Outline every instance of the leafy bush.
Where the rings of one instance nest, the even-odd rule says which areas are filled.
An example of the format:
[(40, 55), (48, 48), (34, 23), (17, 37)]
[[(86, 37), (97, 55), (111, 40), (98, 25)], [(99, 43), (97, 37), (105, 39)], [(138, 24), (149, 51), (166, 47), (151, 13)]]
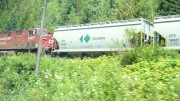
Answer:
[(149, 45), (144, 47), (138, 47), (134, 49), (136, 50), (133, 50), (125, 52), (125, 54), (123, 54), (123, 57), (121, 63), (122, 65), (126, 65), (139, 62), (144, 61), (159, 61), (159, 59), (164, 58), (168, 58), (172, 59), (178, 57), (179, 55), (177, 51), (171, 50), (165, 50), (161, 48), (158, 46), (153, 46)]
[[(162, 58), (156, 57), (160, 59), (157, 61), (150, 61), (151, 59), (147, 59), (142, 55), (138, 55), (136, 62), (130, 65), (122, 66), (120, 62), (123, 57), (115, 56), (103, 56), (96, 58), (87, 58), (83, 59), (79, 58), (72, 59), (64, 58), (54, 58), (42, 57), (41, 59), (39, 73), (38, 78), (34, 78), (35, 55), (31, 54), (20, 54), (16, 56), (4, 56), (0, 57), (0, 101), (25, 101), (23, 100), (31, 101), (38, 100), (49, 101), (80, 100), (84, 101), (88, 100), (105, 101), (103, 100), (112, 101), (126, 101), (133, 100), (137, 101), (142, 100), (157, 100), (178, 101), (180, 98), (180, 91), (179, 87), (180, 83), (180, 67), (180, 59), (169, 59), (169, 55)], [(144, 58), (146, 59), (138, 59), (140, 58)]]

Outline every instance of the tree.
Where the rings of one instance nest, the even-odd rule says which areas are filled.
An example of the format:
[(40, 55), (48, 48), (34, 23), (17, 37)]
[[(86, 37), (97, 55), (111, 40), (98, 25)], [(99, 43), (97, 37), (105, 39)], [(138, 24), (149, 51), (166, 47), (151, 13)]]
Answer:
[(173, 15), (180, 14), (180, 0), (161, 0), (159, 8), (160, 14), (161, 15), (165, 16), (168, 15)]
[(47, 6), (45, 20), (46, 18), (45, 22), (46, 20), (45, 27), (51, 30), (54, 30), (55, 27), (61, 24), (62, 24), (62, 17), (61, 12), (62, 12), (59, 5), (59, 1), (58, 3), (59, 0), (52, 0), (48, 2)]
[[(52, 30), (56, 27), (55, 26), (61, 25), (74, 24), (80, 24), (95, 22), (101, 22), (126, 19), (143, 18), (149, 19), (151, 20), (155, 17), (153, 16), (161, 15), (165, 15), (180, 14), (180, 0), (47, 0), (47, 7), (45, 19), (45, 27)], [(40, 26), (41, 17), (42, 13), (42, 8), (43, 0), (0, 0), (0, 33), (11, 30), (18, 29), (28, 29), (38, 27)]]
[(60, 17), (62, 17), (61, 21), (61, 25), (66, 25), (67, 24), (67, 20), (68, 16), (67, 16), (69, 12), (70, 7), (70, 3), (69, 5), (68, 0), (62, 0), (60, 4), (60, 8), (62, 16)]
[(131, 48), (134, 48), (141, 44), (141, 36), (142, 32), (138, 31), (137, 29), (127, 28), (124, 30), (126, 36), (127, 36), (128, 39), (130, 44)]
[(118, 4), (118, 9), (117, 7), (118, 12), (117, 19), (133, 19), (139, 17), (139, 13), (140, 9), (139, 0), (127, 0), (129, 1), (125, 0), (120, 0)]
[[(0, 20), (0, 25), (4, 25), (1, 27), (0, 26), (0, 31), (1, 33), (7, 31), (11, 30), (28, 29), (41, 26), (40, 25), (40, 21), (42, 10), (41, 12), (42, 5), (42, 1), (40, 0), (10, 0), (4, 1), (4, 0), (0, 3), (5, 4), (4, 6), (5, 7), (1, 7), (0, 13), (0, 17), (1, 21)], [(8, 3), (6, 4), (4, 3)], [(2, 11), (3, 10), (5, 11)]]
[(104, 22), (110, 20), (111, 20), (111, 12), (110, 7), (111, 5), (110, 2), (111, 4), (110, 0), (87, 0), (86, 3), (87, 8), (86, 10), (86, 14), (87, 22)]
[(144, 18), (151, 19), (151, 20), (155, 17), (153, 16), (158, 14), (156, 13), (159, 5), (159, 0), (147, 0), (149, 1), (145, 0), (121, 0), (118, 2), (117, 9), (117, 19), (129, 19), (140, 18), (142, 17)]
[(18, 16), (16, 15), (18, 15), (16, 11), (17, 11), (17, 6), (19, 2), (18, 2), (15, 0), (13, 0), (11, 3), (10, 0), (4, 1), (6, 0), (2, 0), (0, 4), (1, 5), (0, 10), (0, 16), (1, 22), (0, 20), (0, 25), (2, 25), (2, 27), (0, 27), (0, 31), (1, 33), (6, 31), (16, 29), (17, 27), (17, 20)]
[(80, 20), (79, 16), (77, 15), (76, 10), (74, 7), (75, 6), (72, 6), (70, 12), (67, 17), (68, 17), (67, 23), (72, 25), (75, 24), (79, 24)]
[(110, 15), (110, 8), (109, 10), (110, 6), (110, 1), (108, 0), (99, 0), (99, 2), (97, 8), (97, 22), (104, 22), (109, 20), (111, 16)]
[(147, 0), (149, 1), (145, 0), (141, 0), (139, 3), (140, 7), (139, 13), (139, 17), (140, 17), (152, 20), (154, 19), (154, 16), (158, 15), (158, 11), (157, 13), (160, 2), (160, 0)]

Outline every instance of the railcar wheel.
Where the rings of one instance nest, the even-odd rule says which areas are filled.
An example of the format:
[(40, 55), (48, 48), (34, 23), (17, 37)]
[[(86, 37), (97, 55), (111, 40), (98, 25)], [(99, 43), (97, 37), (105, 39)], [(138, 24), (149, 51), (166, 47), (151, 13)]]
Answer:
[(57, 52), (52, 52), (51, 55), (51, 57), (57, 57)]

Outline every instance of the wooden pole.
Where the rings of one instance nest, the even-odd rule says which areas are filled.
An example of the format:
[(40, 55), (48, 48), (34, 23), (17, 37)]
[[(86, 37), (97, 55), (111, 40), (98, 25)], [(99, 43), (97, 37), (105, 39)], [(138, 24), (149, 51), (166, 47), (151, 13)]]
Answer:
[[(39, 37), (38, 50), (36, 61), (35, 74), (36, 78), (38, 75), (38, 71), (40, 62), (40, 58), (42, 50), (42, 45), (41, 47), (42, 43), (42, 34), (44, 32), (40, 32), (42, 33), (39, 33), (40, 34)], [(41, 29), (43, 29), (44, 25), (44, 21), (46, 6), (46, 0), (44, 0), (43, 6), (43, 10), (41, 22)]]

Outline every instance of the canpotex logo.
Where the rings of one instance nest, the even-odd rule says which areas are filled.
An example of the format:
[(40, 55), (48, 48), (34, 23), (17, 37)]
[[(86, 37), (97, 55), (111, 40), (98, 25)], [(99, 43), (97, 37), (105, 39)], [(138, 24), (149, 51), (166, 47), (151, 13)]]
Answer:
[(87, 44), (90, 40), (91, 38), (88, 34), (85, 36), (82, 35), (80, 38), (80, 40), (83, 44), (84, 40)]

